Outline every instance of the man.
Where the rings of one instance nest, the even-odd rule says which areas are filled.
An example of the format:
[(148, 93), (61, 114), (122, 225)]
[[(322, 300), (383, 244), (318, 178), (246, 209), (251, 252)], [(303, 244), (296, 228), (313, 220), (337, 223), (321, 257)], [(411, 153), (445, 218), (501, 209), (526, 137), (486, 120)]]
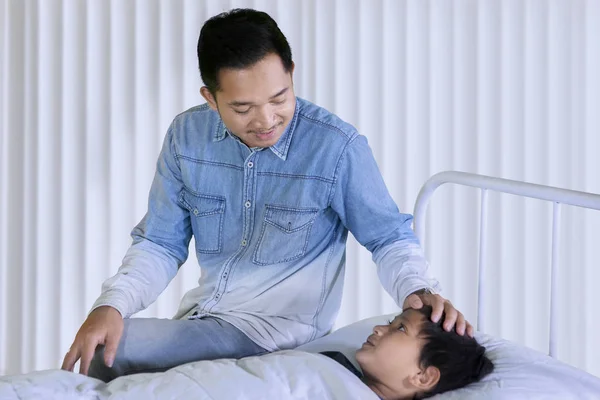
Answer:
[[(198, 42), (198, 59), (204, 85), (200, 90), (207, 103), (177, 115), (167, 132), (150, 192), (148, 212), (132, 233), (133, 241), (117, 274), (103, 283), (102, 293), (83, 324), (63, 362), (63, 369), (72, 370), (76, 361), (81, 357), (80, 372), (108, 381), (118, 376), (143, 371), (161, 371), (189, 361), (223, 358), (238, 358), (294, 347), (324, 335), (332, 328), (341, 300), (348, 229), (372, 253), (383, 286), (400, 306), (418, 308), (425, 304), (433, 306), (433, 321), (446, 314), (445, 329), (472, 334), (472, 328), (448, 301), (430, 291), (438, 284), (426, 277), (427, 264), (411, 227), (411, 216), (401, 214), (388, 193), (365, 137), (334, 115), (294, 95), (293, 78), (294, 65), (289, 44), (275, 22), (267, 14), (251, 10), (236, 10), (215, 16), (204, 24)], [(188, 246), (192, 236), (202, 271), (198, 286), (185, 295), (173, 320), (127, 318), (150, 305), (165, 288), (188, 257)]]

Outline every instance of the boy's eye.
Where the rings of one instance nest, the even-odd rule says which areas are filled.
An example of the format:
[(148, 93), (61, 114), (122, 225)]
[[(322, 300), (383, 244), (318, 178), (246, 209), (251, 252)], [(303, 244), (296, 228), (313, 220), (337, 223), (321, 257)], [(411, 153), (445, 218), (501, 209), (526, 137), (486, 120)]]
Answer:
[(239, 114), (243, 115), (248, 113), (250, 109), (248, 109), (244, 111), (234, 110), (237, 114)]
[[(406, 332), (406, 329), (403, 323), (400, 323), (398, 327), (398, 330), (404, 332)], [(388, 320), (388, 325), (392, 325), (394, 322), (394, 320)]]

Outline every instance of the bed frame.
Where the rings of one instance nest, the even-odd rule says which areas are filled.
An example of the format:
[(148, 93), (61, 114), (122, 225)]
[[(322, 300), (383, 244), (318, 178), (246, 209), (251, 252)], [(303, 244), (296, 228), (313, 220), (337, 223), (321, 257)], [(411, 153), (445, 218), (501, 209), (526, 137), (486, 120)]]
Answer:
[(485, 297), (485, 266), (487, 242), (487, 202), (489, 190), (553, 202), (552, 245), (551, 255), (550, 314), (549, 353), (550, 357), (556, 357), (556, 340), (558, 324), (557, 317), (557, 271), (559, 244), (559, 237), (558, 233), (560, 229), (561, 205), (564, 204), (591, 209), (600, 210), (600, 195), (554, 187), (462, 172), (452, 171), (445, 171), (432, 176), (422, 187), (417, 198), (414, 211), (414, 226), (416, 235), (420, 238), (422, 245), (425, 246), (425, 218), (428, 204), (435, 190), (443, 184), (450, 183), (477, 188), (481, 190), (478, 271), (478, 296), (477, 329), (485, 332)]

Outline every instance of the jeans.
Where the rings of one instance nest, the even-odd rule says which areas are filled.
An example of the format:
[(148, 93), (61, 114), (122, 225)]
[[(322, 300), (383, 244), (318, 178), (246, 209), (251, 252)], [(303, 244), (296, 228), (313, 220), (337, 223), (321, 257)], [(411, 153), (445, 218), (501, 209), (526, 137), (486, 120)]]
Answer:
[(120, 376), (144, 372), (161, 372), (185, 363), (202, 360), (211, 360), (223, 358), (239, 358), (266, 353), (264, 349), (256, 344), (243, 333), (231, 324), (217, 318), (207, 317), (202, 319), (186, 320), (179, 320), (148, 318), (133, 318), (124, 320), (124, 329), (112, 368), (107, 367), (104, 362), (104, 346), (98, 346), (89, 369), (89, 376), (108, 382)]

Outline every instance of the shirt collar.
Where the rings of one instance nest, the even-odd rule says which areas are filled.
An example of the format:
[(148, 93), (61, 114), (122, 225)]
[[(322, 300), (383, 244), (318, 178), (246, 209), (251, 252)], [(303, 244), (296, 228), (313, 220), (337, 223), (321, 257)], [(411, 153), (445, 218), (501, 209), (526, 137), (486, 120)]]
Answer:
[[(292, 119), (279, 139), (274, 145), (270, 147), (271, 151), (280, 158), (285, 161), (288, 153), (292, 138), (294, 133), (298, 118), (300, 105), (298, 99), (296, 98), (296, 104), (293, 118)], [(219, 116), (216, 126), (213, 139), (214, 142), (220, 141), (224, 139), (229, 135), (233, 136), (228, 131), (220, 117)]]
[(222, 140), (226, 137), (228, 133), (226, 128), (222, 120), (218, 114), (217, 112), (218, 120), (215, 130), (213, 140), (213, 142), (221, 141)]
[(292, 119), (279, 139), (274, 145), (270, 147), (271, 151), (280, 158), (285, 161), (287, 158), (287, 156), (291, 142), (295, 129), (297, 123), (300, 105), (297, 98), (295, 99), (296, 103), (295, 108), (294, 115)]

